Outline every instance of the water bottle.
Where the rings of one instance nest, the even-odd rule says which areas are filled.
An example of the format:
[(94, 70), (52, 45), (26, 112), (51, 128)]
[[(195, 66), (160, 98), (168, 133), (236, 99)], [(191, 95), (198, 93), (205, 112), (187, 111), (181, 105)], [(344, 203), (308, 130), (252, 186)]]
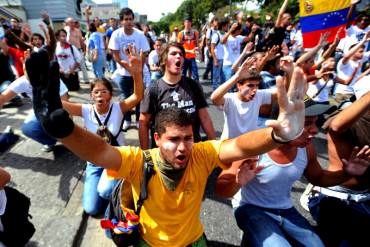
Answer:
[(5, 35), (4, 29), (1, 25), (0, 27), (0, 40), (4, 39)]

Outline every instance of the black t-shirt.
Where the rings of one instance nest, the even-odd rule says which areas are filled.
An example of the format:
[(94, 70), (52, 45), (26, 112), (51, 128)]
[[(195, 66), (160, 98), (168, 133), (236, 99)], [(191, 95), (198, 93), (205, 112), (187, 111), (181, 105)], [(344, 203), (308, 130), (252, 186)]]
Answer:
[(178, 84), (174, 85), (169, 85), (162, 79), (160, 79), (145, 90), (144, 97), (141, 102), (140, 109), (141, 112), (151, 114), (153, 122), (156, 115), (160, 110), (172, 107), (176, 107), (184, 110), (191, 114), (193, 121), (194, 141), (197, 142), (201, 140), (199, 131), (200, 127), (200, 120), (198, 114), (198, 110), (208, 106), (200, 84), (191, 79), (183, 76)]

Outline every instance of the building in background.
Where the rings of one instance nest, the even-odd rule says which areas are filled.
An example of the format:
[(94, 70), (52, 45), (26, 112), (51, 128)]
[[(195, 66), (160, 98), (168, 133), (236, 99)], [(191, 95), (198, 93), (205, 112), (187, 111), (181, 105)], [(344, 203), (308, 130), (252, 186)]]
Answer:
[(112, 0), (112, 3), (118, 3), (119, 5), (120, 10), (122, 8), (128, 7), (128, 0)]

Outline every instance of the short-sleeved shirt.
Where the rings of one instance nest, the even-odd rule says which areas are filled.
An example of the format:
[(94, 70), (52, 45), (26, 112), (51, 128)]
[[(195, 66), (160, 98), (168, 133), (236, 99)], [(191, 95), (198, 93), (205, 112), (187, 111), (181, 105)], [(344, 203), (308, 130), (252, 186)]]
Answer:
[(178, 42), (182, 44), (185, 50), (185, 58), (190, 59), (194, 59), (196, 56), (194, 48), (198, 46), (198, 42), (199, 36), (198, 32), (194, 30), (188, 31), (182, 30), (184, 31), (179, 32), (178, 35)]
[(212, 36), (211, 40), (211, 44), (215, 44), (215, 52), (217, 59), (223, 59), (224, 57), (224, 46), (221, 42), (221, 40), (223, 36), (219, 31), (215, 31)]
[(223, 108), (224, 112), (224, 119), (225, 119), (223, 131), (221, 137), (223, 139), (234, 138), (244, 133), (257, 129), (257, 121), (258, 119), (260, 106), (264, 104), (271, 104), (272, 95), (271, 91), (265, 90), (257, 90), (256, 94), (252, 100), (246, 102), (239, 100), (237, 93), (229, 93), (225, 94), (224, 99), (224, 104)]
[(224, 53), (224, 58), (223, 65), (232, 65), (236, 61), (240, 54), (241, 44), (244, 38), (244, 36), (239, 35), (235, 37), (234, 37), (231, 35), (230, 35), (227, 40), (227, 42), (223, 45), (225, 46)]
[(175, 85), (171, 85), (165, 82), (162, 78), (160, 79), (145, 90), (144, 97), (141, 103), (140, 110), (143, 113), (151, 114), (153, 119), (160, 110), (173, 107), (183, 109), (192, 115), (193, 121), (194, 140), (199, 142), (200, 136), (199, 132), (200, 126), (200, 120), (198, 114), (198, 110), (208, 106), (208, 105), (204, 96), (202, 87), (196, 82), (190, 78), (182, 77), (180, 81)]
[(12, 56), (16, 71), (19, 77), (24, 75), (23, 65), (24, 57), (24, 51), (17, 49), (18, 48), (9, 47), (9, 54)]
[[(31, 83), (29, 81), (26, 76), (22, 76), (14, 81), (9, 85), (7, 89), (9, 89), (15, 93), (18, 94), (24, 93), (32, 99), (33, 98), (32, 87)], [(61, 96), (65, 95), (68, 91), (68, 90), (64, 83), (60, 80), (59, 95)]]
[[(141, 237), (151, 246), (187, 246), (201, 237), (203, 233), (203, 227), (199, 217), (202, 199), (208, 177), (214, 168), (218, 166), (222, 168), (227, 168), (221, 162), (218, 156), (222, 141), (207, 141), (194, 144), (190, 156), (186, 169), (175, 191), (171, 191), (166, 188), (161, 178), (157, 163), (159, 159), (159, 150), (156, 148), (150, 150), (154, 165), (155, 172), (148, 184), (148, 197), (145, 201), (141, 210), (140, 217)], [(140, 191), (140, 185), (142, 177), (143, 157), (142, 150), (137, 147), (119, 147), (122, 159), (122, 163), (119, 172), (108, 170), (108, 175), (117, 178), (122, 178), (126, 179), (131, 183), (134, 200), (136, 204)]]
[[(139, 53), (141, 51), (144, 52), (149, 52), (150, 50), (149, 44), (147, 39), (144, 34), (140, 31), (136, 29), (135, 28), (133, 32), (131, 35), (127, 35), (124, 31), (124, 28), (120, 28), (112, 32), (112, 34), (109, 43), (108, 48), (112, 50), (116, 50), (120, 52), (120, 58), (127, 61), (127, 58), (124, 52), (124, 49), (127, 49), (129, 44), (134, 45)], [(128, 71), (126, 71), (123, 67), (118, 64), (117, 63), (119, 73), (123, 76), (131, 76)]]
[[(75, 63), (80, 63), (82, 59), (82, 56), (80, 52), (75, 46), (68, 44), (68, 43), (63, 46), (58, 41), (55, 53), (58, 63), (60, 67), (64, 72), (69, 71), (74, 67)], [(73, 53), (72, 51), (73, 48)]]
[[(363, 57), (361, 61), (355, 61), (350, 59), (346, 64), (343, 64), (343, 59), (342, 59), (338, 62), (337, 69), (337, 74), (340, 79), (345, 80), (349, 79), (352, 75), (355, 70), (358, 66), (362, 66), (361, 64), (369, 60), (370, 52), (366, 52)], [(354, 94), (353, 86), (354, 86), (358, 79), (361, 74), (361, 69), (358, 69), (354, 77), (349, 85), (345, 85), (337, 83), (334, 93), (337, 94), (337, 93), (346, 94)]]
[(154, 51), (151, 51), (148, 57), (148, 64), (150, 65), (154, 65), (159, 66), (159, 58), (158, 54), (156, 50), (152, 50)]

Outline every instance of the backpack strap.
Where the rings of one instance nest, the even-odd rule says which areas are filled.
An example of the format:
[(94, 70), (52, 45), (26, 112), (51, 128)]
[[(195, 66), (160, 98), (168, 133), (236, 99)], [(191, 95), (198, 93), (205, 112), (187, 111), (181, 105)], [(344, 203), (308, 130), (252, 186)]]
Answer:
[(137, 202), (137, 208), (135, 212), (135, 214), (139, 216), (140, 214), (141, 209), (144, 202), (147, 198), (148, 197), (147, 188), (148, 183), (150, 179), (154, 173), (154, 164), (149, 150), (143, 150), (144, 160), (143, 178), (141, 182), (140, 193), (139, 198)]
[(95, 109), (93, 109), (94, 113), (94, 115), (99, 125), (100, 126), (105, 125), (103, 126), (107, 126), (107, 124), (108, 122), (112, 111), (113, 105), (111, 105), (107, 116), (104, 122), (104, 124), (102, 124), (99, 118), (97, 113), (96, 113)]
[(70, 44), (70, 48), (72, 55), (74, 61), (77, 62), (74, 54), (73, 46), (74, 45)]

